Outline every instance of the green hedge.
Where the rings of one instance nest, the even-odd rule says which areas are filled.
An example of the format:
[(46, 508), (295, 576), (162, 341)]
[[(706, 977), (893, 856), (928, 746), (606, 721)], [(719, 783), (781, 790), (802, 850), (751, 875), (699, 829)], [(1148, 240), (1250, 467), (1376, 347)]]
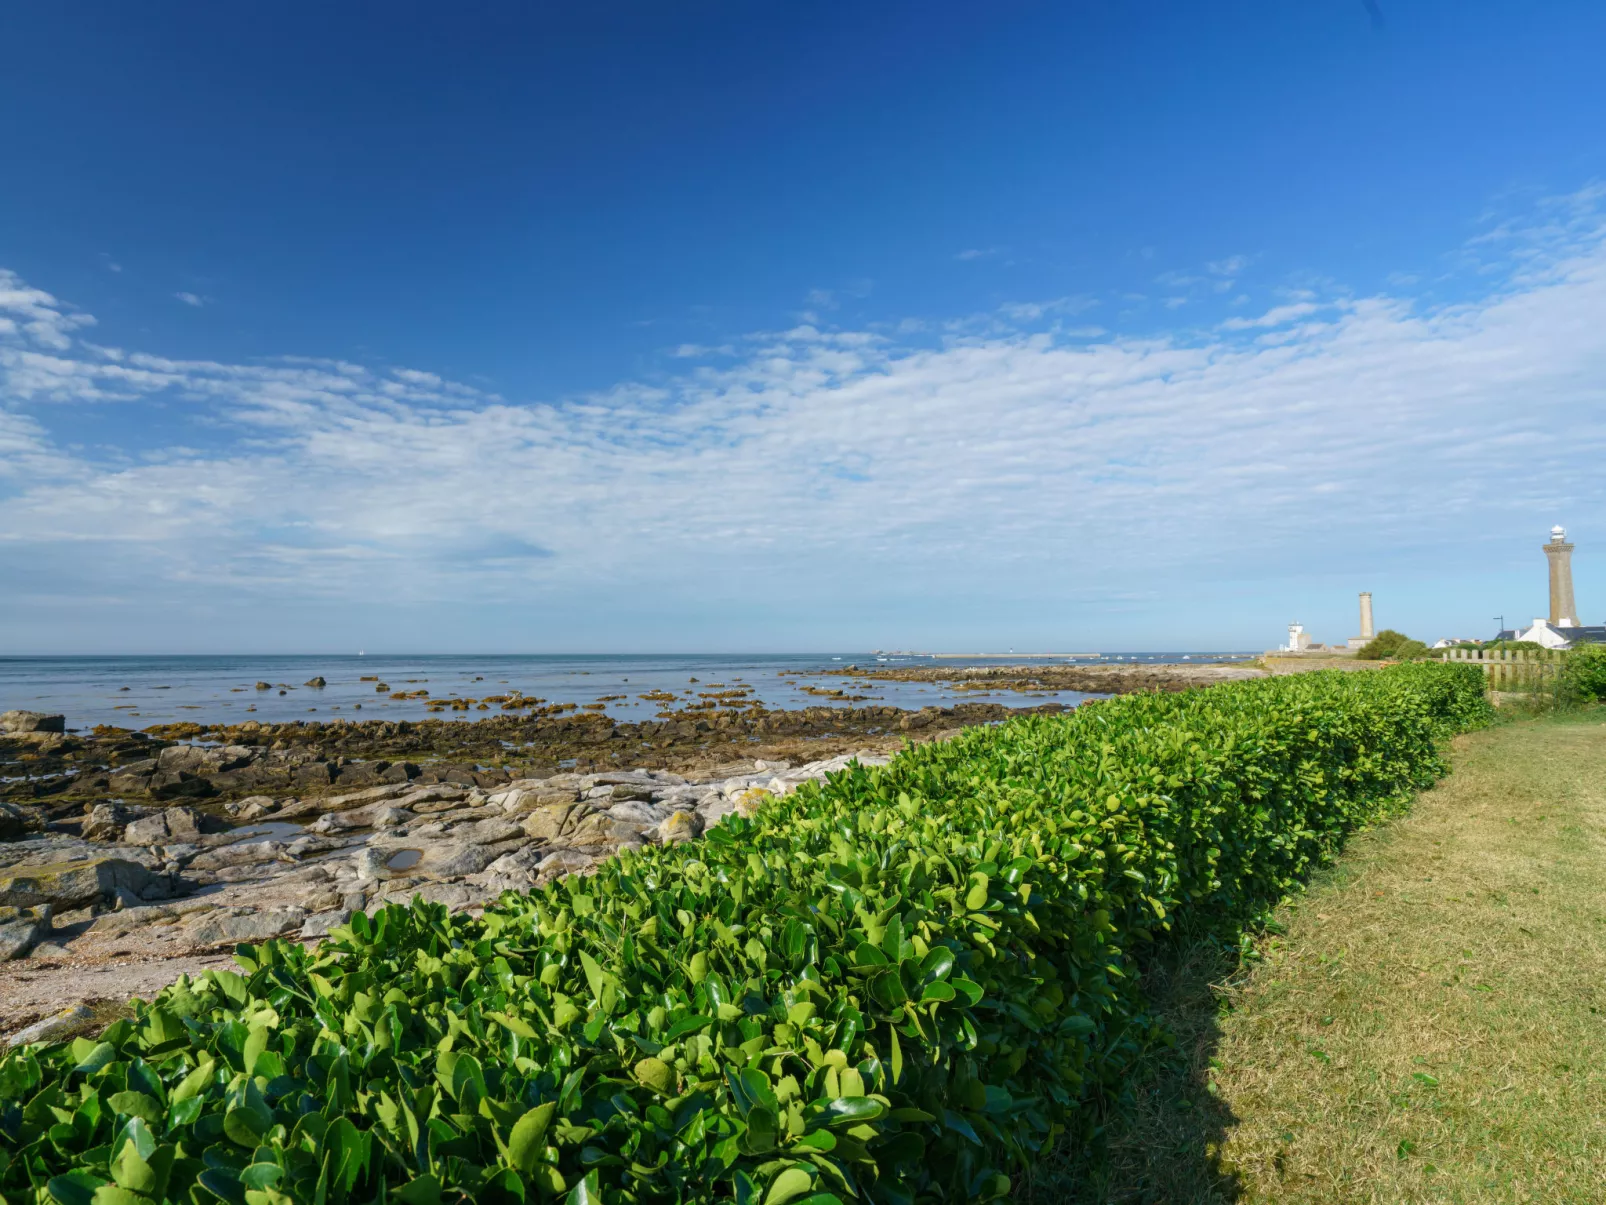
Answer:
[(1606, 702), (1606, 645), (1596, 644), (1585, 644), (1574, 649), (1567, 654), (1563, 670), (1563, 683), (1568, 693), (1578, 700), (1586, 702)]
[(1086, 1125), (1090, 1093), (1117, 1080), (1155, 1033), (1137, 982), (1135, 954), (1181, 916), (1232, 940), (1353, 831), (1443, 774), (1442, 739), (1485, 719), (1481, 674), (1473, 667), (1416, 664), (1369, 673), (1328, 672), (1100, 702), (1063, 717), (1024, 719), (907, 751), (882, 770), (854, 768), (776, 803), (754, 822), (732, 818), (696, 845), (648, 849), (526, 897), (509, 895), (478, 920), (419, 903), (360, 918), (313, 953), (282, 942), (240, 949), (241, 969), (175, 985), (97, 1038), (14, 1053), (0, 1062), (0, 1189), (8, 1205), (148, 1205), (164, 1201), (261, 1205), (460, 1201), (686, 1202), (981, 1201), (1007, 1195), (1010, 1175), (1040, 1156), (1066, 1127)]

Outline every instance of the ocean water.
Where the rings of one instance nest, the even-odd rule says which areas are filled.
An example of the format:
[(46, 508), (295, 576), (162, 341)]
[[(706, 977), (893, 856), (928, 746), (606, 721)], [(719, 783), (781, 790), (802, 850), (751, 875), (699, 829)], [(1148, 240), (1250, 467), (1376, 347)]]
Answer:
[[(652, 719), (666, 704), (639, 698), (644, 693), (666, 691), (689, 703), (701, 692), (747, 687), (766, 707), (794, 709), (812, 705), (847, 706), (849, 702), (810, 694), (807, 687), (869, 697), (855, 704), (881, 703), (909, 708), (985, 699), (1020, 707), (1050, 701), (1073, 704), (1088, 696), (1074, 691), (1033, 693), (957, 691), (941, 683), (867, 682), (830, 673), (845, 666), (933, 664), (929, 657), (857, 654), (702, 655), (496, 655), (0, 657), (0, 710), (22, 709), (65, 714), (69, 729), (86, 729), (102, 723), (137, 729), (171, 722), (420, 719), (430, 716), (422, 699), (396, 700), (376, 690), (376, 678), (393, 692), (427, 690), (430, 698), (480, 698), (516, 691), (553, 703), (592, 704), (604, 699), (607, 712), (621, 720)], [(1190, 653), (1110, 653), (1094, 662), (1203, 660), (1243, 654)], [(490, 711), (440, 712), (440, 718), (466, 722), (500, 713), (492, 703)], [(1007, 657), (937, 661), (944, 666), (1021, 662)], [(317, 689), (303, 684), (320, 675), (328, 685)]]

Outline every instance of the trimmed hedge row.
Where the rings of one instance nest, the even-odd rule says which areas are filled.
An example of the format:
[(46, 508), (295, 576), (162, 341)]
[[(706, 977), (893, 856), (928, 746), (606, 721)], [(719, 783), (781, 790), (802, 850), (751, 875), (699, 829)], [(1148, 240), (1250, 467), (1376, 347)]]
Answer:
[(732, 1199), (754, 1205), (993, 1200), (1068, 1127), (1085, 1123), (1088, 1094), (1115, 1081), (1155, 1033), (1138, 985), (1133, 953), (1182, 915), (1231, 941), (1345, 838), (1443, 773), (1442, 739), (1485, 719), (1481, 674), (1472, 667), (1413, 664), (1371, 673), (1322, 673), (1098, 702), (1065, 717), (1026, 719), (906, 751), (882, 770), (855, 768), (777, 802), (754, 822), (731, 818), (696, 845), (648, 849), (528, 896), (509, 895), (478, 920), (420, 903), (358, 918), (315, 952), (281, 941), (239, 950), (240, 970), (178, 983), (97, 1038), (12, 1053), (0, 1062), (0, 1189), (7, 1205), (192, 1205), (453, 1201), (688, 1202)]

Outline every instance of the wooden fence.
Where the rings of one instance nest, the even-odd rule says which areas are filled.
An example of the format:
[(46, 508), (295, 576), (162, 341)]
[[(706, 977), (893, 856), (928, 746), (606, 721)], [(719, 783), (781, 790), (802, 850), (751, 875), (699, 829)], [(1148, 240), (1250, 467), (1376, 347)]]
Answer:
[(1548, 688), (1556, 682), (1565, 655), (1559, 650), (1486, 650), (1475, 648), (1451, 648), (1446, 651), (1446, 661), (1475, 664), (1484, 671), (1489, 690), (1528, 691)]

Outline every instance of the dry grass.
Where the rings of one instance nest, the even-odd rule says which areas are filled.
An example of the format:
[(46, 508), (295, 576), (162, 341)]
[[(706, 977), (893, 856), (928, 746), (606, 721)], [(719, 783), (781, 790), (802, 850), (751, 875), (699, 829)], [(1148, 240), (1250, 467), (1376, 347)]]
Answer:
[(1410, 815), (1356, 839), (1336, 867), (1281, 913), (1278, 931), (1261, 942), (1262, 961), (1222, 982), (1226, 960), (1202, 948), (1183, 949), (1150, 973), (1157, 1000), (1180, 1042), (1174, 1056), (1155, 1057), (1102, 1136), (1073, 1146), (1026, 1193), (1033, 1201), (1213, 1202), (1606, 1202), (1606, 724), (1596, 711), (1508, 724), (1457, 740), (1454, 775), (1420, 797)]

